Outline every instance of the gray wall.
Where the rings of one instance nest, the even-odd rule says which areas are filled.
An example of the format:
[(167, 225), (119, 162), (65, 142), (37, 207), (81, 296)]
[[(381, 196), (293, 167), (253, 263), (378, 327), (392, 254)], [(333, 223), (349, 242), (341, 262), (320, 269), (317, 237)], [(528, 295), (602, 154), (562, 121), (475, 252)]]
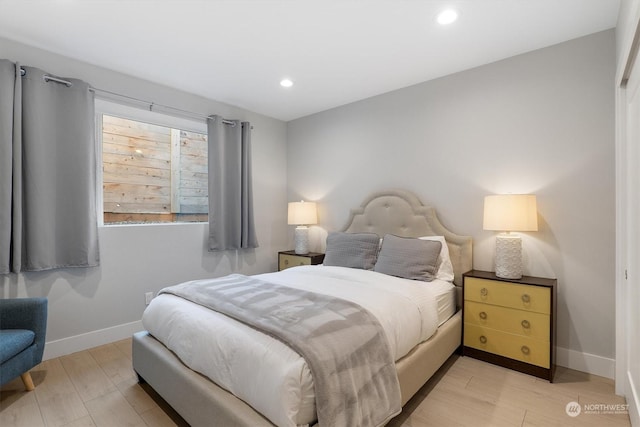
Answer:
[[(276, 270), (277, 251), (287, 249), (286, 202), (286, 123), (190, 94), (77, 61), (0, 38), (0, 57), (38, 67), (57, 75), (81, 78), (95, 87), (203, 114), (219, 114), (225, 117), (249, 120), (252, 124), (254, 192), (256, 226), (260, 247), (255, 250), (238, 252), (209, 253), (206, 248), (207, 224), (182, 224), (102, 227), (99, 231), (101, 258), (100, 268), (59, 270), (52, 272), (0, 276), (0, 297), (45, 296), (49, 297), (49, 318), (47, 340), (49, 342), (116, 327), (116, 332), (102, 334), (108, 339), (127, 332), (126, 328), (118, 330), (119, 325), (140, 321), (144, 307), (144, 292), (156, 292), (164, 286), (195, 278), (220, 276), (233, 272), (250, 274)], [(73, 350), (73, 345), (80, 343), (66, 345)]]
[[(483, 196), (496, 193), (533, 193), (538, 196), (539, 232), (524, 234), (525, 274), (559, 278), (558, 344), (565, 359), (586, 357), (588, 364), (603, 358), (613, 376), (614, 338), (614, 95), (615, 50), (613, 29), (568, 42), (434, 80), (289, 122), (287, 159), (289, 200), (301, 198), (319, 201), (320, 228), (331, 231), (344, 226), (350, 208), (358, 205), (370, 191), (396, 187), (412, 190), (426, 203), (435, 206), (443, 223), (453, 231), (474, 237), (474, 268), (493, 271), (494, 232), (482, 231)], [(322, 230), (316, 230), (315, 249), (322, 249)]]

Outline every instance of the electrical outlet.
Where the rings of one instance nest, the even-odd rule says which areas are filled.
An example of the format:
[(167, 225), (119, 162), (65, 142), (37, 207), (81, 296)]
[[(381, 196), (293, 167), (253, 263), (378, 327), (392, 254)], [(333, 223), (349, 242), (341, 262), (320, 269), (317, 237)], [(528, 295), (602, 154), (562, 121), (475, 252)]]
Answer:
[(148, 305), (149, 305), (154, 296), (153, 292), (148, 292), (146, 293), (145, 294), (145, 304)]

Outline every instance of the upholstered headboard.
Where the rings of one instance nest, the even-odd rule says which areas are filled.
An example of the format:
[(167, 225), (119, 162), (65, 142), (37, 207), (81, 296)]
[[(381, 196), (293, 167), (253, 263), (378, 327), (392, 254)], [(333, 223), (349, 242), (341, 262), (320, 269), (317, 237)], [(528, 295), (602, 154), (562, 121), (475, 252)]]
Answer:
[(439, 220), (433, 207), (424, 206), (416, 195), (408, 191), (402, 190), (387, 190), (374, 193), (362, 202), (360, 207), (352, 209), (346, 226), (341, 230), (347, 232), (373, 232), (382, 237), (386, 234), (392, 234), (405, 237), (416, 237), (436, 235), (444, 236), (447, 242), (455, 276), (453, 283), (460, 287), (462, 283), (462, 274), (472, 269), (472, 237), (455, 234), (444, 227)]

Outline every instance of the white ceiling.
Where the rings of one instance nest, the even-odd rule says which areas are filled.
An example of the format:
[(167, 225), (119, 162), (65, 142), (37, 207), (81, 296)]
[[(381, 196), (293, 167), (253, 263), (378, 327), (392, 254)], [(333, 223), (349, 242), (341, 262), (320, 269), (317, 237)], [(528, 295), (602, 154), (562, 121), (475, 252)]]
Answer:
[[(386, 92), (592, 33), (615, 27), (621, 0), (219, 0), (0, 0), (0, 36), (67, 56), (187, 91), (286, 121)], [(436, 14), (449, 5), (455, 7), (461, 15), (453, 25), (443, 27), (435, 23)], [(285, 76), (296, 82), (292, 88), (284, 89), (278, 84)]]

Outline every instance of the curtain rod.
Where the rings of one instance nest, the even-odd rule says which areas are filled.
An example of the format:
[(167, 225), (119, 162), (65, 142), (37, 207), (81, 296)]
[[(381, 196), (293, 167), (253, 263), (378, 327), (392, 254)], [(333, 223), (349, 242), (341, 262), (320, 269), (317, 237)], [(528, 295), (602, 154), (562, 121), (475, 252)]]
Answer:
[[(42, 76), (46, 83), (48, 81), (52, 81), (66, 85), (68, 87), (72, 87), (73, 83), (66, 80), (60, 79), (46, 74)], [(20, 68), (20, 72), (21, 76), (22, 76), (26, 75), (26, 71), (22, 68)]]
[[(163, 109), (167, 109), (180, 112), (183, 116), (205, 120), (214, 117), (211, 115), (207, 115), (186, 110), (167, 105), (156, 103), (152, 101), (148, 101), (134, 97), (94, 87), (90, 87), (89, 91), (92, 91), (98, 95), (101, 94), (105, 94), (113, 96), (148, 105), (149, 111), (152, 111), (154, 107), (159, 107)], [(235, 126), (236, 122), (223, 118), (222, 123)]]
[[(203, 119), (205, 120), (214, 117), (211, 115), (206, 115), (185, 110), (170, 106), (148, 101), (106, 90), (97, 88), (90, 86), (89, 90), (97, 94), (100, 93), (106, 94), (117, 97), (131, 100), (139, 103), (148, 104), (149, 107), (149, 111), (152, 111), (154, 106), (160, 107), (161, 108), (173, 110), (178, 112), (185, 116), (194, 118)], [(72, 82), (44, 74), (43, 78), (47, 81), (54, 81), (70, 87), (72, 86)], [(223, 118), (222, 123), (235, 126), (236, 122)], [(24, 68), (20, 68), (21, 77), (27, 74)]]

